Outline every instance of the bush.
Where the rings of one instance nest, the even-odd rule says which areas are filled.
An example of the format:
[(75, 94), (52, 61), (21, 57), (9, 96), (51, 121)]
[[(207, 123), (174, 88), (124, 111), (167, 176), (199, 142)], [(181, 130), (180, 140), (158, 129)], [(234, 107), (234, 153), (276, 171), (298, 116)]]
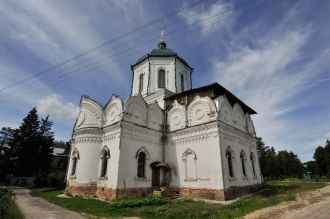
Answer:
[(50, 173), (49, 175), (48, 173), (47, 180), (48, 186), (53, 187), (60, 188), (58, 187), (62, 187), (66, 184), (64, 182), (65, 178), (65, 174), (61, 173)]
[(35, 177), (34, 181), (34, 185), (37, 187), (46, 187), (59, 188), (64, 186), (65, 184), (64, 182), (65, 178), (65, 174), (63, 173), (58, 173), (52, 172), (47, 175), (42, 173), (38, 173)]
[(0, 192), (0, 218), (5, 218), (8, 214), (9, 205), (11, 200), (10, 199), (10, 193), (5, 189), (1, 189)]
[(143, 198), (137, 199), (135, 199), (121, 200), (113, 202), (110, 203), (110, 208), (121, 208), (134, 207), (149, 206), (153, 206), (162, 205), (170, 202), (166, 199), (158, 196), (150, 195)]

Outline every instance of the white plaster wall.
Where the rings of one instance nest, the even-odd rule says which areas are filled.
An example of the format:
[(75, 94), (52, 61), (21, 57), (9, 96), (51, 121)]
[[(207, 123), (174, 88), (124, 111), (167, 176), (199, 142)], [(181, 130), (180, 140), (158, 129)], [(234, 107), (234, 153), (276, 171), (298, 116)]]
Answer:
[[(228, 188), (232, 186), (244, 186), (256, 184), (261, 182), (261, 174), (259, 165), (258, 160), (258, 156), (256, 146), (256, 141), (254, 138), (243, 132), (238, 130), (234, 131), (234, 129), (229, 127), (225, 128), (220, 130), (221, 155), (222, 155), (224, 174), (224, 180), (225, 188)], [(228, 162), (226, 155), (226, 153), (229, 146), (234, 153), (233, 164), (233, 169), (234, 177), (230, 177), (229, 173)], [(245, 167), (246, 171), (246, 177), (243, 176), (242, 166), (240, 158), (240, 154), (243, 149), (246, 155)], [(250, 155), (252, 151), (255, 157), (255, 168), (256, 176), (253, 175), (252, 165), (250, 159)], [(227, 125), (222, 124), (223, 127)]]
[(130, 95), (134, 96), (139, 94), (139, 78), (141, 74), (144, 74), (143, 87), (143, 89), (141, 93), (142, 95), (146, 95), (148, 91), (147, 88), (148, 83), (149, 79), (149, 63), (147, 58), (145, 61), (134, 67), (133, 72), (132, 92), (132, 94)]
[[(161, 136), (162, 136), (161, 132), (154, 131), (149, 129), (137, 126), (123, 122), (123, 131), (121, 136), (120, 151), (119, 165), (118, 184), (118, 188), (142, 188), (151, 187), (151, 178), (152, 174), (150, 166), (151, 163), (156, 161), (160, 162), (162, 158)], [(147, 156), (145, 168), (145, 173), (146, 177), (143, 178), (137, 177), (137, 160), (136, 156), (139, 149), (144, 148), (148, 151)]]
[[(98, 186), (99, 186), (116, 189), (117, 188), (118, 174), (119, 165), (120, 151), (119, 147), (120, 143), (120, 136), (121, 130), (117, 124), (118, 127), (108, 127), (104, 134), (102, 144), (99, 151), (99, 158), (97, 168), (99, 169), (97, 170), (98, 176)], [(110, 157), (108, 160), (108, 162), (106, 178), (101, 178), (99, 177), (101, 173), (101, 157), (100, 159), (101, 151), (105, 145), (109, 149), (110, 153)]]
[[(179, 93), (185, 91), (191, 89), (191, 85), (190, 74), (191, 70), (186, 66), (178, 59), (176, 59), (176, 88), (177, 88), (176, 92)], [(181, 88), (181, 76), (179, 75), (184, 75), (185, 82), (184, 83), (184, 90), (182, 91)]]
[(154, 93), (163, 88), (158, 88), (158, 72), (161, 68), (165, 70), (165, 88), (175, 93), (176, 92), (175, 83), (175, 58), (173, 57), (160, 57), (162, 58), (154, 57), (150, 57), (150, 74), (149, 93)]
[[(199, 188), (222, 189), (223, 187), (222, 171), (220, 149), (218, 129), (215, 121), (214, 124), (203, 125), (174, 132), (169, 135), (169, 142), (166, 148), (166, 160), (172, 169), (171, 182), (171, 186), (176, 187)], [(197, 157), (196, 162), (196, 168), (197, 174), (195, 180), (186, 179), (186, 168), (182, 156), (187, 149), (189, 149), (195, 152)]]
[(82, 133), (84, 134), (74, 135), (74, 142), (72, 148), (76, 148), (79, 154), (79, 158), (77, 162), (76, 169), (75, 179), (73, 179), (70, 176), (72, 168), (72, 158), (70, 155), (70, 161), (69, 165), (68, 174), (69, 179), (74, 181), (78, 183), (85, 183), (96, 182), (98, 178), (97, 171), (99, 157), (99, 153), (101, 145), (101, 134), (90, 134)]

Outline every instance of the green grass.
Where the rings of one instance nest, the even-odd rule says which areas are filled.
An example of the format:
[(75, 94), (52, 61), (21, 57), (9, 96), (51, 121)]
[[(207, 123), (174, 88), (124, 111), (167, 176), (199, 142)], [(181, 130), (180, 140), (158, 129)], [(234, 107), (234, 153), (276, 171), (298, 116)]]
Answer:
[(6, 189), (2, 189), (1, 187), (0, 192), (0, 218), (9, 219), (22, 219), (23, 217), (23, 216), (19, 209), (11, 197), (11, 193)]
[(262, 191), (241, 198), (237, 201), (230, 205), (213, 204), (196, 201), (189, 199), (184, 199), (168, 200), (163, 198), (152, 196), (148, 196), (144, 198), (109, 202), (101, 201), (94, 199), (89, 199), (80, 197), (64, 198), (56, 197), (62, 192), (58, 190), (42, 189), (34, 189), (33, 194), (43, 197), (51, 202), (66, 208), (79, 212), (91, 215), (107, 217), (126, 216), (138, 216), (144, 218), (232, 218), (241, 217), (253, 211), (263, 208), (275, 205), (281, 202), (288, 201), (292, 201), (296, 199), (296, 194), (302, 192), (321, 188), (327, 184), (323, 182), (313, 182), (294, 179), (287, 179), (285, 180), (276, 180), (267, 182)]

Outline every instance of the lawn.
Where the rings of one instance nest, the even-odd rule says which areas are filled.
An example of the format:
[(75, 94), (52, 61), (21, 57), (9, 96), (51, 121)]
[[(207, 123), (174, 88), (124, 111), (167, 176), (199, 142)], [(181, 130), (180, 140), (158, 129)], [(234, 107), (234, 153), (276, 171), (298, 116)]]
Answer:
[(138, 216), (144, 218), (231, 218), (241, 217), (250, 212), (286, 201), (292, 201), (296, 199), (296, 194), (302, 192), (324, 187), (327, 184), (323, 182), (315, 182), (291, 179), (285, 180), (276, 180), (267, 182), (262, 191), (241, 198), (237, 201), (230, 205), (226, 205), (206, 203), (189, 199), (176, 199), (172, 200), (151, 196), (139, 199), (127, 200), (112, 202), (107, 202), (94, 199), (89, 199), (80, 197), (64, 198), (56, 197), (63, 192), (49, 189), (33, 189), (33, 194), (44, 198), (51, 202), (66, 208), (79, 212), (91, 215), (107, 217), (126, 216)]

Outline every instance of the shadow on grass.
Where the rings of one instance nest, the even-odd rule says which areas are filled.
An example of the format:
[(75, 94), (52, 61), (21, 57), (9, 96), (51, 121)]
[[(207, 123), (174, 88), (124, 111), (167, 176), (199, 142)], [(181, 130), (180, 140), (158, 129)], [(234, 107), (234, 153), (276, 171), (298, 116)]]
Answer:
[(285, 193), (290, 192), (296, 190), (301, 187), (298, 185), (266, 185), (263, 190), (257, 193), (258, 194), (263, 197), (270, 197), (276, 195), (283, 194), (287, 194)]

